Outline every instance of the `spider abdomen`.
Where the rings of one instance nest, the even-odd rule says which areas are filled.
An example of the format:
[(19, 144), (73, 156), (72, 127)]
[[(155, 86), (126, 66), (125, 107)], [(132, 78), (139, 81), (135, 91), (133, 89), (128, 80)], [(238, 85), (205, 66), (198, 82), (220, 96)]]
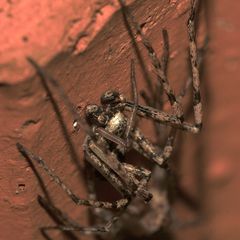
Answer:
[(118, 111), (118, 112), (113, 115), (113, 116), (109, 121), (106, 127), (106, 129), (107, 131), (116, 135), (120, 137), (123, 136), (124, 133), (126, 129), (127, 123), (127, 122), (126, 118), (122, 112)]

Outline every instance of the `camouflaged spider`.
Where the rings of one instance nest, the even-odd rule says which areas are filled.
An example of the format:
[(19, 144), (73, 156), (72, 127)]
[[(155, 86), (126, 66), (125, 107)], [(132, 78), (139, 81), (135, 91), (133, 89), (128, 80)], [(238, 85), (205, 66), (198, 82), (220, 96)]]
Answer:
[[(195, 133), (200, 131), (202, 123), (202, 107), (200, 98), (199, 83), (199, 77), (197, 53), (197, 49), (195, 41), (195, 31), (194, 27), (197, 1), (193, 1), (190, 16), (188, 20), (188, 29), (190, 44), (190, 54), (193, 77), (193, 103), (195, 124), (191, 124), (184, 121), (183, 113), (181, 104), (179, 100), (174, 94), (172, 89), (169, 84), (166, 74), (168, 52), (166, 51), (162, 59), (165, 59), (161, 64), (151, 44), (143, 34), (138, 24), (133, 21), (136, 31), (141, 37), (143, 43), (148, 52), (156, 73), (159, 83), (163, 88), (173, 109), (173, 114), (169, 114), (154, 108), (147, 106), (142, 106), (138, 104), (134, 65), (133, 60), (131, 64), (131, 80), (134, 97), (134, 102), (126, 100), (124, 96), (116, 91), (107, 91), (101, 97), (101, 106), (95, 105), (88, 105), (86, 108), (86, 118), (89, 125), (87, 126), (78, 116), (73, 105), (55, 80), (49, 76), (31, 59), (28, 60), (35, 68), (41, 79), (46, 84), (50, 83), (58, 89), (63, 101), (67, 106), (74, 118), (74, 128), (77, 129), (80, 127), (85, 130), (87, 134), (84, 144), (84, 151), (86, 160), (110, 182), (121, 194), (123, 198), (114, 202), (110, 202), (98, 201), (94, 198), (88, 200), (77, 197), (70, 188), (65, 185), (62, 180), (49, 169), (45, 161), (40, 157), (35, 155), (21, 144), (17, 142), (17, 147), (22, 154), (30, 159), (39, 163), (49, 175), (66, 193), (77, 205), (83, 205), (96, 208), (123, 210), (127, 207), (133, 197), (138, 197), (147, 202), (151, 200), (152, 195), (146, 187), (152, 172), (142, 167), (138, 167), (119, 161), (118, 153), (125, 154), (125, 151), (132, 148), (162, 167), (172, 151), (176, 129), (180, 129)], [(135, 125), (135, 120), (137, 115), (148, 118), (160, 123), (173, 126), (162, 152), (148, 140)], [(63, 220), (64, 224), (56, 226), (44, 227), (44, 231), (56, 229), (64, 231), (80, 231), (84, 233), (95, 233), (108, 232), (113, 224), (120, 216), (115, 216), (102, 227), (83, 227), (73, 222), (64, 215), (54, 206), (48, 204), (43, 198), (41, 200), (44, 206)], [(122, 10), (124, 21), (130, 16), (124, 4), (124, 1), (119, 0)], [(129, 119), (124, 113), (125, 109), (131, 112)], [(165, 37), (165, 49), (167, 42)]]
[[(147, 183), (150, 178), (151, 172), (143, 167), (137, 167), (130, 164), (119, 161), (118, 153), (124, 154), (125, 148), (133, 148), (143, 155), (151, 159), (162, 167), (164, 160), (168, 157), (172, 148), (173, 136), (169, 137), (169, 140), (162, 153), (148, 140), (144, 136), (139, 129), (132, 126), (134, 125), (137, 107), (131, 112), (130, 120), (124, 115), (122, 106), (117, 106), (124, 101), (124, 96), (115, 91), (107, 91), (101, 97), (101, 107), (95, 104), (86, 106), (86, 118), (90, 127), (88, 130), (80, 118), (75, 119), (73, 126), (77, 130), (80, 124), (88, 133), (84, 143), (84, 151), (86, 160), (110, 182), (121, 194), (123, 198), (115, 202), (108, 202), (98, 201), (94, 199), (86, 200), (78, 197), (65, 185), (61, 179), (50, 170), (45, 161), (40, 157), (35, 155), (21, 144), (17, 142), (17, 147), (22, 154), (32, 160), (38, 162), (40, 166), (44, 168), (47, 173), (67, 194), (77, 205), (83, 205), (97, 208), (114, 209), (118, 210), (123, 209), (127, 206), (133, 197), (137, 196), (147, 202), (151, 200), (152, 194), (147, 191)], [(95, 233), (108, 231), (113, 222), (117, 221), (117, 217), (113, 217), (104, 227), (88, 228), (83, 228), (79, 226), (58, 226), (45, 228), (45, 230), (56, 229), (60, 229), (64, 231), (68, 231), (72, 230), (81, 231), (85, 233), (91, 232)], [(29, 59), (30, 63), (35, 67), (39, 75), (43, 81), (47, 80), (59, 88), (60, 87), (55, 80), (47, 76), (43, 70), (31, 59)], [(132, 60), (131, 67), (131, 79), (134, 91), (136, 94), (136, 86), (134, 65)], [(63, 97), (65, 103), (73, 109), (74, 109), (65, 93)], [(58, 212), (54, 206), (45, 206), (53, 212)], [(135, 100), (133, 105), (137, 106), (137, 95), (135, 94)], [(42, 204), (47, 205), (42, 198)], [(118, 105), (113, 106), (113, 102)], [(64, 93), (59, 89), (61, 93)], [(70, 224), (70, 220), (67, 222)]]

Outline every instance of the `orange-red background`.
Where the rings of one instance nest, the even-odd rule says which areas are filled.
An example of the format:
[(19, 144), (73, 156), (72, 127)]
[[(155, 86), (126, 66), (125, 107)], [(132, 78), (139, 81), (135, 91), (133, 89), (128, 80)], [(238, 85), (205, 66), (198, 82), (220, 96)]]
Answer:
[[(41, 239), (37, 227), (50, 224), (48, 215), (41, 209), (36, 200), (36, 196), (40, 191), (35, 177), (28, 165), (16, 150), (15, 145), (17, 141), (23, 142), (37, 153), (41, 154), (48, 159), (52, 168), (56, 168), (59, 174), (73, 186), (78, 194), (84, 195), (84, 185), (80, 186), (74, 166), (65, 167), (70, 161), (66, 157), (68, 152), (65, 146), (52, 110), (43, 100), (45, 91), (39, 89), (39, 81), (24, 81), (34, 73), (25, 60), (25, 56), (31, 55), (42, 65), (55, 58), (48, 68), (57, 77), (76, 104), (82, 107), (87, 103), (97, 101), (102, 91), (111, 86), (117, 87), (125, 93), (129, 92), (128, 74), (130, 45), (123, 27), (119, 27), (121, 19), (120, 15), (113, 15), (118, 8), (115, 1), (113, 6), (107, 1), (84, 1), (70, 0), (63, 3), (51, 3), (46, 0), (41, 3), (10, 1), (1, 4), (0, 19), (1, 34), (0, 43), (0, 79), (1, 83), (0, 94), (1, 103), (0, 136), (1, 163), (0, 176), (1, 195), (0, 232), (0, 239)], [(204, 239), (218, 240), (227, 239), (236, 240), (240, 239), (239, 221), (240, 217), (240, 195), (238, 191), (240, 179), (239, 147), (240, 119), (239, 101), (240, 27), (239, 14), (240, 2), (223, 0), (204, 1), (204, 9), (205, 14), (201, 21), (207, 22), (207, 31), (203, 29), (201, 35), (209, 34), (209, 43), (204, 64), (203, 90), (204, 108), (204, 129), (200, 136), (185, 136), (182, 157), (181, 179), (184, 186), (202, 199), (205, 219), (198, 226), (177, 231), (179, 239)], [(161, 27), (166, 27), (170, 34), (171, 56), (170, 78), (177, 90), (186, 77), (186, 55), (185, 51), (187, 44), (185, 23), (189, 6), (189, 0), (163, 1), (160, 6), (159, 1), (146, 1), (140, 4), (133, 4), (133, 12), (141, 19), (148, 20), (145, 8), (150, 5), (152, 19), (148, 22), (146, 30), (157, 50), (161, 52)], [(62, 201), (62, 192), (45, 176), (46, 184), (60, 206), (65, 204), (65, 209), (82, 223), (87, 221), (81, 214), (82, 210), (78, 210), (67, 200)], [(197, 181), (202, 181), (198, 190), (191, 181), (194, 177), (192, 169), (197, 166), (201, 174)], [(87, 48), (87, 50), (82, 56), (62, 53), (62, 51), (71, 48), (78, 53)], [(78, 33), (87, 28), (87, 37), (78, 39)], [(24, 124), (28, 119), (35, 119), (34, 123)], [(102, 13), (94, 15), (100, 8)], [(80, 155), (83, 149), (79, 148)]]

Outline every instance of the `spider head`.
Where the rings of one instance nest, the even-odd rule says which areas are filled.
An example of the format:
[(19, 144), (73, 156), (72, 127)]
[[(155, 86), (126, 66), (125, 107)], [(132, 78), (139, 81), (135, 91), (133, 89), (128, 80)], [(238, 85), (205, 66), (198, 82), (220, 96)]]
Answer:
[(93, 105), (87, 105), (85, 111), (87, 121), (91, 124), (94, 124), (100, 127), (102, 127), (106, 126), (107, 122), (108, 122), (109, 118), (105, 112), (104, 113), (103, 108), (95, 104), (91, 104)]
[(116, 91), (109, 90), (107, 91), (106, 92), (102, 94), (101, 99), (101, 103), (102, 105), (113, 104), (113, 105), (116, 104), (121, 103), (125, 101), (125, 98), (120, 93)]

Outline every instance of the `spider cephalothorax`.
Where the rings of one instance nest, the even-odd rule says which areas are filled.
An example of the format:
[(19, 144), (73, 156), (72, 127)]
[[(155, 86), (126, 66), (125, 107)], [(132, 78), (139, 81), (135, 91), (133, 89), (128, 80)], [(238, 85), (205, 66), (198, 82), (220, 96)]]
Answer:
[(85, 111), (86, 118), (88, 122), (89, 123), (93, 126), (101, 127), (105, 128), (106, 131), (117, 136), (121, 137), (123, 136), (127, 126), (128, 120), (127, 122), (127, 118), (124, 114), (123, 111), (124, 109), (118, 104), (124, 102), (125, 102), (125, 98), (120, 93), (116, 91), (109, 90), (102, 94), (101, 98), (101, 102), (102, 106), (99, 106), (95, 104), (87, 105)]
[(120, 103), (125, 101), (125, 97), (117, 91), (108, 90), (107, 92), (106, 90), (106, 92), (102, 94), (101, 99), (101, 103), (102, 105), (111, 104), (111, 105)]

